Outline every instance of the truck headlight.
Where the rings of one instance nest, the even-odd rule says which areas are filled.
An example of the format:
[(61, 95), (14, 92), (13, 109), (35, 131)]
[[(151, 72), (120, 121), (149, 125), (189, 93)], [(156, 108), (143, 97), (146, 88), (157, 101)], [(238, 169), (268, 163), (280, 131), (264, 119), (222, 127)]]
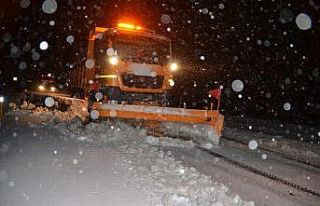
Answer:
[(112, 56), (111, 58), (110, 56), (109, 63), (112, 65), (117, 65), (119, 61), (117, 56)]
[(171, 63), (170, 65), (170, 69), (173, 73), (174, 72), (178, 70), (178, 64), (176, 63)]
[(46, 88), (42, 85), (39, 85), (38, 88), (40, 91), (44, 91), (45, 89)]
[(55, 92), (56, 90), (57, 89), (53, 86), (51, 86), (50, 89), (51, 92)]
[(168, 81), (170, 86), (172, 87), (176, 84), (175, 83), (173, 79), (169, 79)]

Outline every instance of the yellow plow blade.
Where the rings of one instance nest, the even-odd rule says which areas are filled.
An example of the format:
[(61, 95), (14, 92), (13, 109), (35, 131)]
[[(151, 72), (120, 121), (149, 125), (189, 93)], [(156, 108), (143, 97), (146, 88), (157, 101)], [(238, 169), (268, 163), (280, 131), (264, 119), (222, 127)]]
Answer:
[(127, 119), (132, 119), (150, 121), (157, 121), (166, 135), (177, 137), (190, 138), (195, 141), (201, 143), (211, 143), (216, 145), (219, 144), (219, 140), (223, 126), (224, 116), (220, 114), (218, 110), (200, 110), (176, 108), (154, 106), (138, 105), (118, 104), (98, 103), (94, 103), (92, 108), (98, 111), (100, 117), (120, 118)]

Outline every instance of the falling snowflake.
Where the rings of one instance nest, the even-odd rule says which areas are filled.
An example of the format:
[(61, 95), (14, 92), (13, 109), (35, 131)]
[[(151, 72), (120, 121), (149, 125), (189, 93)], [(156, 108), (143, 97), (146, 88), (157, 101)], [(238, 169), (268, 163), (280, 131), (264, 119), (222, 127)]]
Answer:
[(258, 144), (256, 140), (250, 140), (248, 146), (251, 150), (254, 150), (258, 148)]
[(115, 52), (113, 48), (108, 48), (106, 52), (107, 55), (110, 56), (114, 56), (115, 54)]
[(90, 113), (90, 117), (95, 120), (98, 119), (100, 114), (99, 115), (99, 111), (95, 110), (92, 110)]
[(291, 104), (287, 102), (283, 104), (283, 108), (286, 112), (287, 111), (291, 110)]
[(169, 24), (171, 20), (171, 17), (168, 15), (162, 15), (161, 18), (161, 23), (164, 24)]
[(101, 92), (97, 92), (95, 95), (95, 98), (100, 101), (101, 100), (103, 99), (103, 94)]
[(262, 154), (261, 158), (264, 160), (268, 159), (267, 158), (267, 154)]
[(43, 50), (47, 50), (49, 45), (48, 46), (48, 42), (44, 41), (42, 41), (39, 46), (40, 49)]
[(88, 69), (92, 69), (95, 65), (95, 64), (94, 60), (90, 59), (87, 59), (85, 63), (86, 68)]
[(47, 14), (52, 14), (56, 12), (57, 8), (57, 2), (54, 0), (45, 0), (42, 5), (42, 11)]
[(20, 7), (25, 9), (29, 7), (30, 5), (30, 0), (21, 0), (20, 3)]
[(244, 89), (244, 85), (242, 81), (240, 80), (235, 80), (231, 83), (233, 84), (231, 85), (233, 90), (236, 92), (240, 92)]
[(47, 97), (45, 100), (45, 104), (47, 107), (51, 107), (54, 106), (55, 102), (53, 98), (51, 97)]
[(72, 44), (73, 43), (75, 39), (73, 35), (69, 35), (66, 37), (66, 41), (70, 44)]
[(295, 21), (299, 29), (304, 30), (306, 30), (311, 29), (312, 25), (312, 23), (311, 19), (308, 15), (304, 13), (300, 13), (296, 18)]
[(76, 165), (80, 162), (76, 159), (73, 159), (72, 161), (74, 165)]

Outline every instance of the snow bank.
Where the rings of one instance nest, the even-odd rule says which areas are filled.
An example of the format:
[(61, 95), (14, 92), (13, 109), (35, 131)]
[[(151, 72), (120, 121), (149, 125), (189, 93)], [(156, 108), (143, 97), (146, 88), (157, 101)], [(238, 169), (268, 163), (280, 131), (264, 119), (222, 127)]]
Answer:
[(145, 192), (150, 194), (149, 199), (153, 205), (166, 205), (171, 206), (199, 205), (203, 206), (208, 205), (254, 205), (254, 202), (245, 202), (237, 195), (232, 195), (226, 186), (216, 183), (211, 177), (200, 174), (195, 168), (186, 166), (182, 162), (175, 159), (170, 151), (164, 151), (170, 147), (193, 147), (193, 142), (167, 138), (158, 138), (151, 136), (147, 136), (146, 131), (143, 129), (133, 127), (121, 121), (113, 122), (108, 120), (98, 123), (90, 123), (84, 127), (80, 123), (76, 122), (65, 127), (59, 127), (60, 131), (66, 136), (81, 142), (88, 142), (91, 144), (98, 144), (105, 143), (104, 145), (117, 149), (122, 155), (122, 167), (127, 171), (126, 174), (129, 181), (129, 185), (137, 190)]
[(55, 109), (48, 109), (50, 108), (40, 106), (36, 107), (34, 104), (24, 101), (20, 106), (20, 108), (16, 106), (16, 104), (14, 103), (10, 103), (9, 105), (11, 109), (11, 115), (15, 116), (15, 119), (26, 123), (35, 124), (41, 124), (56, 123), (69, 122), (74, 120), (78, 118), (82, 120), (84, 122), (87, 116), (87, 111), (83, 109), (83, 105), (76, 104), (72, 104), (67, 111), (63, 112), (59, 110)]
[[(175, 160), (170, 151), (166, 152), (160, 147), (154, 147), (130, 145), (127, 151), (128, 151), (123, 157), (123, 165), (128, 171), (127, 175), (131, 180), (131, 184), (135, 186), (138, 190), (149, 191), (152, 202), (156, 205), (222, 205), (254, 205), (254, 202), (245, 202), (237, 195), (233, 196), (228, 192), (228, 188), (213, 181), (211, 177), (200, 174), (195, 168), (186, 166), (181, 162)], [(152, 182), (151, 186), (148, 182)]]
[(194, 143), (191, 141), (186, 141), (178, 139), (174, 139), (167, 137), (161, 137), (147, 136), (145, 139), (147, 143), (151, 144), (152, 145), (158, 146), (177, 147), (194, 147)]

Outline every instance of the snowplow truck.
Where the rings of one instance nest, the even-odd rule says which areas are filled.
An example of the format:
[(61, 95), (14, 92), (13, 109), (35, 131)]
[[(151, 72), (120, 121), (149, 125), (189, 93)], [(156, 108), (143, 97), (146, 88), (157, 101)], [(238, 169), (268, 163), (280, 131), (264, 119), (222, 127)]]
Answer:
[(174, 74), (178, 69), (178, 65), (172, 61), (172, 56), (171, 41), (166, 37), (147, 30), (139, 26), (123, 23), (119, 23), (116, 27), (108, 28), (97, 27), (89, 33), (86, 63), (82, 68), (75, 68), (70, 71), (70, 85), (73, 92), (72, 98), (78, 98), (85, 99), (91, 118), (110, 118), (131, 119), (145, 122), (152, 130), (167, 136), (189, 138), (196, 142), (203, 144), (210, 143), (216, 145), (219, 143), (219, 139), (223, 125), (224, 116), (220, 114), (218, 110), (200, 110), (181, 108), (173, 108), (168, 106), (168, 92), (174, 85)]

